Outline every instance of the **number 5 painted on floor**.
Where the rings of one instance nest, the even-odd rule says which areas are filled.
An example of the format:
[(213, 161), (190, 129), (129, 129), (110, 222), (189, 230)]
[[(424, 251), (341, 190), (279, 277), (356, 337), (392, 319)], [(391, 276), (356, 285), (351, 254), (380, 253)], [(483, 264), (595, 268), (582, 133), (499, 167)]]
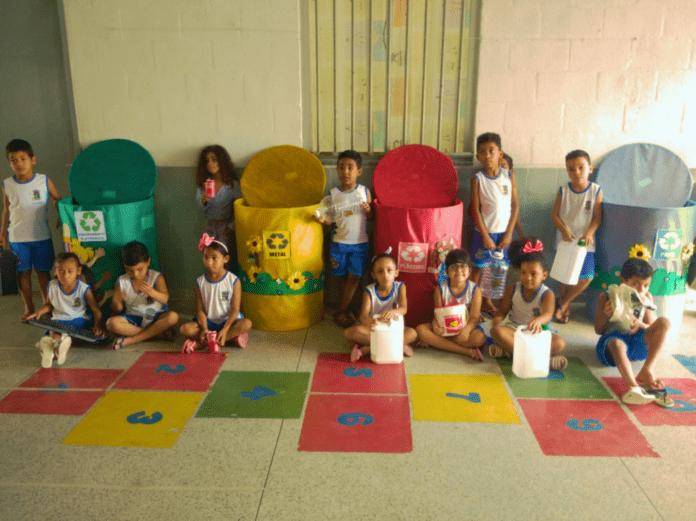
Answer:
[(374, 417), (370, 415), (361, 413), (346, 413), (338, 416), (337, 420), (341, 425), (351, 426), (359, 424), (361, 419), (363, 420), (362, 425), (368, 425), (374, 422)]
[(367, 378), (372, 378), (373, 374), (372, 369), (368, 368), (363, 368), (347, 367), (343, 372), (344, 375), (350, 377), (357, 377), (364, 376)]

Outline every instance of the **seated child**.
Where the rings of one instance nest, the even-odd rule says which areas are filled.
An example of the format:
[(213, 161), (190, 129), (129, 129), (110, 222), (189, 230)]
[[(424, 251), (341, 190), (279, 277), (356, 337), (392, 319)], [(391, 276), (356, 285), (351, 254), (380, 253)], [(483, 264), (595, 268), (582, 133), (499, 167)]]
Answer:
[[(598, 297), (595, 321), (595, 332), (601, 336), (596, 346), (596, 351), (600, 361), (606, 365), (617, 367), (628, 388), (621, 398), (623, 402), (629, 404), (644, 404), (653, 402), (657, 398), (660, 405), (660, 395), (664, 393), (664, 385), (653, 373), (654, 364), (663, 347), (671, 326), (668, 318), (662, 317), (656, 318), (649, 289), (654, 271), (649, 263), (643, 259), (631, 258), (623, 264), (620, 276), (621, 287), (626, 286), (636, 291), (630, 298), (630, 304), (626, 310), (631, 315), (629, 324), (621, 325), (620, 316), (614, 317), (615, 310), (608, 293), (603, 293)], [(646, 360), (636, 377), (629, 361)], [(610, 290), (617, 289), (610, 286)]]
[(436, 317), (430, 322), (418, 325), (416, 330), (421, 341), (433, 347), (465, 355), (479, 361), (483, 360), (480, 349), (486, 343), (486, 337), (479, 325), (482, 296), (479, 287), (468, 279), (471, 272), (471, 260), (468, 252), (462, 249), (456, 249), (449, 252), (445, 259), (446, 270), (448, 278), (439, 284), (433, 295), (435, 307), (448, 306), (463, 304), (468, 307), (468, 320), (462, 329), (454, 336), (444, 337), (445, 330)]
[[(37, 318), (46, 313), (52, 313), (52, 319), (80, 329), (87, 329), (91, 326), (95, 335), (104, 335), (105, 333), (101, 324), (102, 316), (90, 286), (79, 279), (81, 268), (79, 257), (73, 252), (58, 254), (55, 261), (54, 269), (57, 280), (51, 280), (48, 285), (48, 302), (41, 307), (37, 312), (29, 315), (27, 319)], [(44, 336), (36, 346), (40, 349), (42, 360), (41, 365), (45, 368), (50, 368), (57, 351), (57, 364), (62, 365), (65, 361), (73, 339), (66, 333), (61, 334), (51, 331), (49, 336)], [(92, 317), (87, 313), (87, 305), (91, 311)]]
[[(514, 333), (518, 326), (525, 325), (530, 332), (537, 333), (542, 332), (542, 325), (548, 324), (552, 317), (555, 307), (555, 294), (541, 282), (548, 277), (548, 268), (543, 253), (543, 246), (541, 241), (530, 238), (524, 245), (522, 252), (514, 257), (514, 262), (519, 264), (520, 275), (519, 282), (507, 286), (500, 306), (493, 319), (491, 333), (494, 343), (489, 346), (489, 355), (494, 358), (505, 356), (511, 357), (514, 349)], [(550, 368), (559, 371), (564, 370), (568, 364), (567, 358), (559, 355), (565, 348), (565, 342), (557, 334), (552, 334)], [(509, 311), (510, 315), (506, 323), (502, 324)]]
[[(372, 262), (371, 275), (376, 282), (367, 286), (363, 295), (359, 324), (350, 327), (344, 331), (344, 337), (354, 345), (351, 351), (351, 361), (355, 361), (370, 353), (370, 337), (371, 329), (379, 321), (388, 321), (397, 315), (405, 315), (407, 311), (407, 300), (405, 284), (394, 280), (399, 275), (395, 260), (390, 256), (388, 252), (375, 256)], [(417, 339), (417, 333), (413, 328), (404, 327), (404, 356), (413, 356), (413, 350), (409, 344)]]
[[(150, 269), (150, 257), (146, 246), (140, 242), (132, 241), (125, 245), (122, 251), (122, 260), (126, 273), (118, 278), (115, 285), (111, 306), (113, 316), (107, 320), (106, 328), (117, 336), (112, 346), (115, 350), (129, 346), (164, 333), (174, 327), (178, 322), (178, 314), (168, 310), (167, 304), (169, 296), (164, 277), (158, 272)], [(125, 309), (125, 313), (120, 315)]]
[(198, 248), (203, 251), (203, 261), (206, 273), (198, 278), (194, 287), (196, 310), (196, 320), (182, 325), (179, 332), (187, 338), (183, 345), (182, 353), (192, 353), (199, 344), (207, 346), (209, 352), (216, 353), (229, 340), (233, 339), (236, 346), (243, 348), (248, 344), (248, 332), (252, 327), (252, 322), (241, 314), (241, 283), (238, 277), (225, 268), (229, 260), (229, 252), (225, 244), (204, 233)]

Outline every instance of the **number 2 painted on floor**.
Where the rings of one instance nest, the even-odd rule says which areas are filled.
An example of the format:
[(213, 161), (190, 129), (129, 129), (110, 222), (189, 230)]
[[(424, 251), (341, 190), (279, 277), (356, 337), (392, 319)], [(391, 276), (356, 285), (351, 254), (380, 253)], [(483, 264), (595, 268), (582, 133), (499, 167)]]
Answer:
[(600, 421), (593, 419), (587, 419), (579, 420), (575, 419), (571, 419), (566, 422), (566, 425), (573, 430), (582, 431), (598, 431), (603, 429), (603, 425)]

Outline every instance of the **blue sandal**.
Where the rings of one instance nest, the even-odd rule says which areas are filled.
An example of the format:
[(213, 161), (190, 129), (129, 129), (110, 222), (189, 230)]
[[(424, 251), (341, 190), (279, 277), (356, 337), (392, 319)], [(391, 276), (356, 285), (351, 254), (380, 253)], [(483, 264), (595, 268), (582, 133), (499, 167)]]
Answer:
[(118, 350), (122, 348), (123, 347), (124, 337), (119, 337), (115, 339), (112, 345), (112, 349), (114, 350)]

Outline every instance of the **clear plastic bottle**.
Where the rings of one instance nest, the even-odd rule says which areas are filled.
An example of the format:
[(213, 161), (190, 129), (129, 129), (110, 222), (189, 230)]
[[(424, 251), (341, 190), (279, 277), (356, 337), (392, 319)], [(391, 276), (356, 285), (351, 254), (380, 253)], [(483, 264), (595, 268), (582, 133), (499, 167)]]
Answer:
[(480, 282), (480, 286), (483, 296), (493, 299), (502, 299), (504, 292), (509, 264), (506, 260), (502, 251), (497, 250), (491, 254), (492, 262), (482, 269)]

